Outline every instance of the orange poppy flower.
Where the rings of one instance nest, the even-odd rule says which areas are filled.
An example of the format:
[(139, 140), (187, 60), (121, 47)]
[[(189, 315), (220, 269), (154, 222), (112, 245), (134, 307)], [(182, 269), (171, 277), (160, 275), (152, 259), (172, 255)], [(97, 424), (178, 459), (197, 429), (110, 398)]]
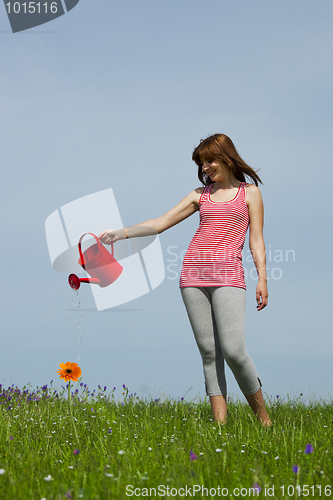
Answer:
[(59, 365), (61, 369), (56, 372), (58, 373), (60, 378), (66, 380), (64, 381), (68, 381), (72, 380), (76, 382), (77, 382), (82, 373), (81, 369), (76, 363), (66, 362), (68, 363), (63, 363), (59, 364)]

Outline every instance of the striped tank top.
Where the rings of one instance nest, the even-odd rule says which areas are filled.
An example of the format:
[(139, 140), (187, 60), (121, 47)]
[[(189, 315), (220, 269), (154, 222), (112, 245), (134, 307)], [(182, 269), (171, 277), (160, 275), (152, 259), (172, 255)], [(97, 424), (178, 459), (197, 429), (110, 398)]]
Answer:
[(242, 251), (249, 222), (249, 214), (246, 199), (246, 183), (242, 182), (239, 187), (237, 194), (232, 200), (225, 202), (215, 202), (211, 200), (210, 194), (213, 183), (205, 187), (200, 197), (199, 204), (200, 223), (184, 257), (180, 278), (180, 287), (195, 286), (232, 286), (246, 289), (242, 259)]

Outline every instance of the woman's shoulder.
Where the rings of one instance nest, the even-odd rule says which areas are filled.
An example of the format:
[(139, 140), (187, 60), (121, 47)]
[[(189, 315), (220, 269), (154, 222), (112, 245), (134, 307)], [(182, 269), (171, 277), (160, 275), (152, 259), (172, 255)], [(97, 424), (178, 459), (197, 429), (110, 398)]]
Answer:
[(197, 197), (199, 200), (205, 188), (205, 186), (202, 187), (199, 187), (193, 190), (190, 194), (190, 195), (196, 199)]
[(188, 196), (190, 198), (191, 202), (195, 204), (198, 209), (199, 207), (199, 202), (202, 194), (205, 188), (205, 186), (201, 187), (199, 187), (190, 192)]
[(254, 184), (250, 183), (245, 183), (246, 194), (246, 198), (247, 204), (261, 200), (261, 193), (259, 187)]
[(260, 193), (260, 191), (259, 187), (254, 184), (250, 183), (245, 183), (244, 182), (247, 193)]

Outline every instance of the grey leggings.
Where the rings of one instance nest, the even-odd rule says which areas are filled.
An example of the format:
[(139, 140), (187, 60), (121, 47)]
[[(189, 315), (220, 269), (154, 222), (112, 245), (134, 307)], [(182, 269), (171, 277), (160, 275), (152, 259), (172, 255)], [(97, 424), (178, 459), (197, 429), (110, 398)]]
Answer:
[(224, 359), (232, 371), (244, 395), (252, 395), (260, 389), (261, 383), (252, 360), (247, 352), (245, 344), (245, 313), (246, 291), (242, 288), (226, 286), (220, 287), (184, 287), (180, 289), (199, 350), (202, 357), (207, 396), (225, 395), (227, 391), (224, 367)]

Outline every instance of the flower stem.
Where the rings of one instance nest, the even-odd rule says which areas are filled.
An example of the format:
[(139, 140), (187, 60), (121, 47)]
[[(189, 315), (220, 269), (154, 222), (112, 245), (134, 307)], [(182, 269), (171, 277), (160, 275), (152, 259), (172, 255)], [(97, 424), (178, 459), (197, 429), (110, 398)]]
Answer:
[(68, 383), (68, 401), (70, 416), (72, 424), (74, 431), (75, 436), (78, 446), (79, 444), (79, 439), (77, 433), (75, 424), (72, 412), (71, 396), (70, 389), (71, 389), (70, 380)]

